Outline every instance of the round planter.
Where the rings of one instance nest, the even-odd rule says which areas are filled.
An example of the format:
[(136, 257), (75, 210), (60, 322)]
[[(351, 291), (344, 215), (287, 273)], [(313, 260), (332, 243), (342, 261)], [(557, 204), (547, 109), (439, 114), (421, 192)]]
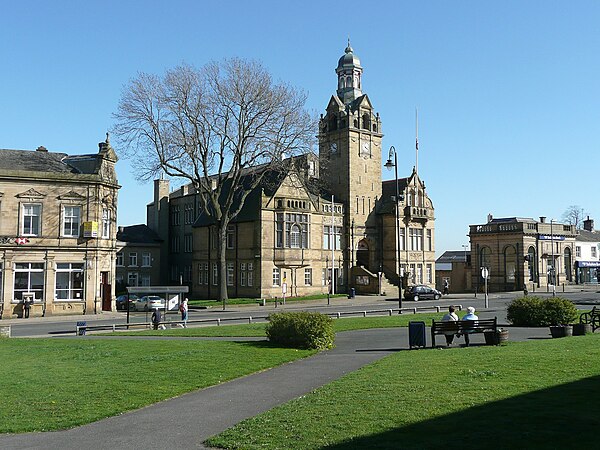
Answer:
[(499, 330), (495, 332), (493, 331), (485, 331), (484, 334), (486, 345), (498, 345), (507, 341), (508, 341), (508, 330)]
[(573, 335), (576, 336), (588, 334), (592, 333), (592, 326), (591, 324), (583, 323), (576, 323), (578, 324), (573, 324)]
[(559, 338), (563, 337), (572, 336), (573, 334), (573, 326), (569, 325), (560, 325), (556, 326), (550, 326), (550, 331), (553, 338)]

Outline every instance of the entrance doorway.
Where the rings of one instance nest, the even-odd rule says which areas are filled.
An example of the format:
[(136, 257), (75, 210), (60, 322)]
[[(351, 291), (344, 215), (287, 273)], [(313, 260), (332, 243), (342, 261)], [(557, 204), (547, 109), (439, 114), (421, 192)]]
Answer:
[(111, 311), (111, 291), (112, 293), (111, 285), (109, 282), (109, 272), (101, 272), (101, 282), (100, 289), (102, 301), (102, 311)]
[(357, 262), (357, 266), (362, 266), (369, 270), (369, 247), (368, 243), (366, 239), (362, 239), (357, 246), (356, 256)]

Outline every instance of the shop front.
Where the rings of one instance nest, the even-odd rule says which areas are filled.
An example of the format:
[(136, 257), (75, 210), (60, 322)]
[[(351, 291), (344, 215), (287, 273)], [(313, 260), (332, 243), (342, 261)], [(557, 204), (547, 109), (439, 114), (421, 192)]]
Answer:
[(576, 280), (577, 284), (586, 284), (584, 283), (596, 284), (600, 283), (600, 261), (576, 261), (576, 272), (577, 278)]

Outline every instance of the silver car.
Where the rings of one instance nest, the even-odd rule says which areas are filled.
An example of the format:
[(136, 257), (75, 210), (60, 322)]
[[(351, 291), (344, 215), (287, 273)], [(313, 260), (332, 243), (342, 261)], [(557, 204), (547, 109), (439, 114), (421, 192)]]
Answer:
[(152, 310), (156, 308), (161, 309), (165, 309), (165, 301), (162, 297), (154, 295), (150, 295), (148, 296), (144, 296), (134, 301), (131, 305), (134, 311), (147, 311)]

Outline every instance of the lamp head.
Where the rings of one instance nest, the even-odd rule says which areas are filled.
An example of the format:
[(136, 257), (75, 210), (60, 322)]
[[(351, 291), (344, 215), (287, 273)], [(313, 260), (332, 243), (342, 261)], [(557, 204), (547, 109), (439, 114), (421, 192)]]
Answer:
[(391, 160), (391, 158), (387, 160), (387, 161), (384, 165), (387, 169), (391, 169), (396, 166), (395, 165)]

